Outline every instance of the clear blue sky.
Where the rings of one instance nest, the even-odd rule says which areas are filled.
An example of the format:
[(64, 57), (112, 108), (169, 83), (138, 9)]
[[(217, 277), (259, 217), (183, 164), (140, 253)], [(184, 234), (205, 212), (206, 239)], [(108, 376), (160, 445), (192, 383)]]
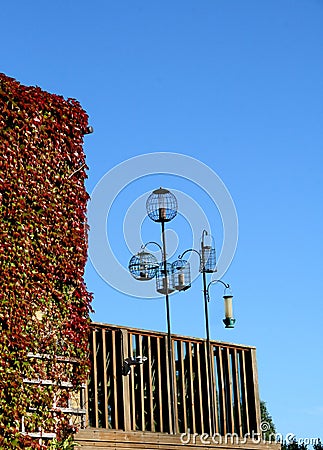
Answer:
[[(239, 239), (236, 255), (223, 279), (233, 286), (237, 322), (235, 330), (224, 330), (222, 323), (221, 289), (213, 286), (210, 308), (212, 338), (257, 346), (261, 398), (265, 400), (280, 433), (294, 432), (299, 438), (323, 437), (322, 282), (322, 253), (323, 37), (323, 0), (222, 0), (145, 2), (140, 0), (122, 1), (67, 1), (5, 2), (1, 5), (0, 52), (1, 71), (28, 85), (36, 85), (51, 92), (78, 99), (87, 111), (96, 133), (86, 137), (85, 148), (89, 170), (88, 189), (90, 193), (102, 176), (118, 164), (135, 156), (152, 152), (171, 152), (192, 156), (210, 167), (223, 180), (235, 203), (239, 221)], [(164, 299), (146, 300), (129, 297), (113, 289), (100, 278), (89, 262), (86, 273), (88, 288), (95, 293), (93, 320), (165, 331)], [(176, 177), (154, 175), (135, 181), (115, 200), (108, 226), (111, 239), (121, 263), (126, 266), (130, 255), (124, 243), (123, 217), (135, 198), (161, 185), (184, 192), (196, 200), (210, 217), (213, 232), (220, 247), (222, 240), (221, 222), (203, 194), (186, 180)], [(171, 298), (173, 332), (204, 337), (204, 320), (200, 280), (195, 281), (191, 290)], [(179, 235), (178, 253), (187, 248), (189, 231), (180, 216), (169, 225)], [(157, 227), (143, 222), (144, 240), (159, 239)]]

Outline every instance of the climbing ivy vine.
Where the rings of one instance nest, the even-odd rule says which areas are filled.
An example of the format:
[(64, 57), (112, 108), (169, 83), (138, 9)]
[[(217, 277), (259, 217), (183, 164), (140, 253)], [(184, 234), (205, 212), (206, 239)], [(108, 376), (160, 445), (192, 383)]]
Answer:
[[(89, 366), (87, 354), (90, 304), (92, 297), (86, 288), (83, 277), (87, 254), (87, 235), (86, 208), (88, 197), (84, 184), (87, 169), (83, 147), (83, 137), (88, 127), (88, 116), (77, 101), (45, 92), (38, 87), (27, 87), (0, 73), (0, 427), (0, 448), (34, 449), (47, 446), (27, 434), (40, 431), (56, 433), (58, 442), (68, 438), (69, 433), (75, 430), (69, 423), (69, 419), (61, 410), (69, 393), (62, 388), (62, 382), (72, 383), (72, 390), (76, 391), (87, 378)], [(40, 380), (50, 380), (47, 385)]]

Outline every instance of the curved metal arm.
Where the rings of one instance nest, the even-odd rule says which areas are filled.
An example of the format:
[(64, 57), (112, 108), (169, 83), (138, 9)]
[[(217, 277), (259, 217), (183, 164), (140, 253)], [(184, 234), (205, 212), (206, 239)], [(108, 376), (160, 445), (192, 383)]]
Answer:
[(182, 254), (177, 257), (180, 259), (182, 259), (185, 254), (189, 252), (193, 252), (197, 253), (199, 257), (200, 263), (201, 265), (201, 256), (199, 252), (197, 250), (193, 249), (187, 249), (187, 250), (182, 253)]
[(161, 252), (161, 253), (163, 257), (163, 251), (161, 245), (154, 241), (150, 241), (141, 246), (142, 249), (144, 249), (148, 246), (146, 245), (153, 244), (154, 244), (158, 246)]
[[(194, 249), (190, 248), (185, 251), (180, 255), (177, 257), (180, 259), (182, 259), (185, 254), (189, 252), (195, 252), (199, 257), (200, 264), (202, 264), (202, 257), (199, 251), (198, 251)], [(205, 236), (209, 235), (211, 238), (213, 242), (214, 240), (214, 239), (212, 235), (207, 232), (208, 231), (204, 229), (202, 233), (201, 241), (202, 245), (203, 248), (204, 246), (204, 236)], [(222, 280), (221, 282), (223, 283)]]
[(204, 245), (204, 235), (207, 236), (208, 234), (207, 230), (204, 229), (202, 233), (201, 241), (202, 245), (203, 247)]
[(201, 242), (201, 246), (204, 247), (204, 236), (209, 236), (211, 238), (213, 246), (214, 249), (215, 247), (215, 240), (212, 234), (210, 233), (208, 233), (208, 231), (204, 229), (202, 233)]
[(209, 289), (212, 284), (220, 282), (220, 283), (224, 285), (225, 289), (231, 289), (229, 284), (226, 283), (219, 279), (215, 280), (213, 280), (210, 282), (209, 283), (206, 290), (207, 298), (208, 302), (209, 300), (210, 302)]

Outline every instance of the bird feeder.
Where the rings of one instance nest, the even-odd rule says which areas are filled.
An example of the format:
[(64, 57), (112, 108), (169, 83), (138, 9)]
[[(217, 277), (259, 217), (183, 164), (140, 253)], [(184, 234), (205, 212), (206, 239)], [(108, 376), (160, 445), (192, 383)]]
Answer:
[(139, 252), (130, 259), (128, 268), (131, 274), (136, 280), (143, 281), (148, 281), (156, 276), (156, 272), (159, 266), (156, 257), (150, 253), (143, 251)]
[(173, 271), (172, 264), (168, 263), (166, 263), (166, 274), (164, 268), (164, 263), (161, 263), (158, 268), (156, 274), (156, 288), (157, 292), (158, 292), (165, 295), (169, 294), (175, 291), (174, 282)]
[(233, 318), (233, 314), (232, 301), (233, 297), (230, 293), (230, 295), (223, 295), (224, 303), (225, 319), (223, 319), (223, 323), (225, 324), (225, 328), (234, 328), (234, 326), (236, 321), (237, 320)]
[(148, 216), (155, 222), (167, 222), (171, 220), (176, 216), (177, 212), (177, 201), (175, 196), (169, 190), (162, 188), (153, 191), (146, 201), (146, 208)]
[(176, 290), (180, 291), (184, 291), (191, 287), (191, 282), (190, 265), (188, 261), (180, 259), (178, 259), (172, 264), (174, 281), (174, 286)]
[(201, 247), (201, 251), (200, 256), (201, 254), (200, 272), (212, 273), (217, 271), (216, 266), (216, 250), (212, 246), (206, 245), (202, 245)]

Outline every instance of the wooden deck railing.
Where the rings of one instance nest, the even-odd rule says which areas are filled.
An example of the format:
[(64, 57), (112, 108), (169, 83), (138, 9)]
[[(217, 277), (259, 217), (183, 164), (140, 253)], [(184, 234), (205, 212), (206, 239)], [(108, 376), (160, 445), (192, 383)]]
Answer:
[[(87, 426), (115, 430), (132, 431), (171, 432), (171, 404), (168, 373), (167, 334), (94, 323), (91, 330), (90, 347), (93, 362), (87, 390)], [(176, 433), (182, 433), (188, 430), (192, 433), (218, 433), (222, 435), (235, 432), (240, 438), (251, 432), (259, 432), (260, 416), (256, 360), (256, 351), (254, 347), (211, 341), (211, 378), (207, 372), (207, 347), (206, 340), (173, 335), (172, 339), (175, 395), (175, 413)], [(143, 364), (132, 366), (129, 375), (123, 375), (123, 363), (127, 357), (145, 356), (147, 359)], [(214, 427), (211, 426), (209, 378), (211, 379), (214, 403)]]

